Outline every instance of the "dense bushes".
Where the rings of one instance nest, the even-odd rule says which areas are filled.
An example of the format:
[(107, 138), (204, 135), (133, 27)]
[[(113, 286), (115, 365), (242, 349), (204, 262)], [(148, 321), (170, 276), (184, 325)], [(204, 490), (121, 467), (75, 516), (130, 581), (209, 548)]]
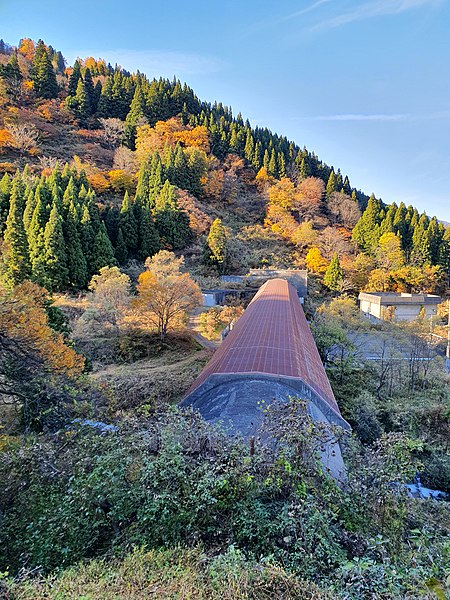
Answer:
[[(441, 581), (446, 568), (445, 537), (450, 526), (447, 505), (431, 506), (408, 498), (395, 483), (407, 479), (416, 468), (412, 458), (417, 445), (400, 435), (384, 437), (369, 450), (351, 444), (349, 478), (341, 490), (324, 472), (312, 449), (322, 434), (299, 413), (299, 403), (295, 401), (290, 407), (278, 409), (271, 416), (271, 432), (276, 420), (280, 434), (277, 445), (270, 448), (257, 445), (252, 457), (245, 443), (214, 430), (193, 414), (172, 411), (158, 415), (143, 426), (123, 424), (118, 432), (101, 436), (89, 427), (76, 426), (51, 437), (40, 436), (3, 454), (0, 468), (2, 529), (0, 535), (0, 570), (38, 567), (46, 572), (73, 564), (80, 560), (124, 551), (133, 546), (152, 548), (183, 546), (188, 547), (202, 546), (209, 554), (225, 553), (232, 545), (253, 560), (266, 558), (327, 588), (334, 586), (337, 595), (352, 581), (359, 581), (354, 590), (369, 589), (376, 572), (379, 590), (398, 598), (410, 591), (418, 596), (431, 576)], [(298, 420), (292, 443), (288, 443), (288, 430)], [(363, 598), (350, 588), (344, 597)]]

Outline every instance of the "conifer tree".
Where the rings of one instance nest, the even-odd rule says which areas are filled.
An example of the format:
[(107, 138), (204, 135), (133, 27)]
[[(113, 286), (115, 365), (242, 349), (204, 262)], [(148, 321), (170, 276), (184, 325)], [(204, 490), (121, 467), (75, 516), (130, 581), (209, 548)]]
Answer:
[(158, 231), (161, 238), (174, 249), (179, 249), (185, 246), (191, 238), (191, 231), (189, 227), (189, 218), (184, 212), (180, 210), (177, 204), (175, 194), (175, 188), (167, 181), (166, 181), (156, 201), (154, 212), (155, 223)]
[(143, 205), (147, 204), (149, 199), (150, 189), (151, 165), (151, 160), (147, 159), (141, 164), (138, 176), (138, 179), (135, 197), (135, 202), (139, 202)]
[(62, 219), (58, 211), (56, 204), (54, 204), (51, 210), (49, 219), (45, 227), (44, 236), (44, 249), (42, 265), (43, 272), (40, 276), (43, 286), (51, 292), (61, 290), (67, 285), (67, 278), (68, 274), (67, 265), (67, 259), (63, 234)]
[(338, 187), (335, 174), (334, 169), (331, 169), (331, 170), (326, 187), (326, 198), (330, 198), (331, 194), (339, 189), (338, 188)]
[(88, 278), (97, 271), (92, 268), (93, 248), (95, 236), (95, 232), (92, 223), (91, 216), (87, 205), (83, 205), (79, 229), (79, 237), (83, 253), (86, 260), (88, 277)]
[(335, 253), (332, 258), (324, 276), (324, 285), (333, 291), (339, 291), (343, 278), (343, 273), (337, 253)]
[(82, 80), (81, 71), (81, 67), (80, 63), (77, 59), (73, 66), (72, 74), (69, 79), (68, 88), (68, 96), (74, 96), (76, 95), (78, 83), (81, 78)]
[(6, 226), (6, 222), (9, 210), (9, 202), (11, 185), (10, 178), (6, 172), (0, 181), (0, 236), (2, 235), (4, 230)]
[(153, 256), (160, 248), (160, 239), (152, 216), (148, 207), (143, 206), (141, 210), (139, 225), (139, 237), (137, 257), (140, 260), (144, 261), (149, 257)]
[(23, 205), (24, 201), (23, 196), (25, 192), (24, 187), (19, 177), (17, 175), (12, 182), (10, 200), (10, 204), (4, 236), (4, 247), (2, 271), (2, 277), (4, 284), (8, 287), (12, 287), (20, 283), (30, 275), (30, 269), (28, 243), (23, 221)]
[(274, 177), (278, 177), (278, 172), (276, 156), (275, 151), (276, 150), (272, 149), (268, 166), (268, 174)]
[(119, 265), (123, 265), (126, 261), (128, 257), (128, 253), (121, 227), (119, 227), (116, 244), (115, 251), (115, 257)]
[(380, 237), (380, 224), (381, 204), (379, 200), (372, 194), (368, 202), (366, 209), (354, 227), (352, 234), (352, 238), (364, 252), (371, 254), (373, 253)]
[(128, 191), (126, 191), (121, 206), (119, 216), (119, 226), (122, 231), (123, 236), (126, 247), (129, 254), (134, 254), (137, 248), (138, 242), (138, 228), (134, 214), (133, 207), (130, 202)]
[(103, 222), (102, 222), (94, 240), (92, 255), (92, 259), (91, 270), (96, 274), (103, 266), (115, 266), (117, 262), (114, 254), (114, 250), (107, 234), (106, 228)]
[(77, 224), (78, 222), (78, 215), (76, 207), (73, 201), (71, 201), (63, 225), (63, 230), (67, 262), (68, 276), (67, 281), (70, 286), (76, 289), (85, 287), (87, 283), (87, 265), (79, 235)]
[(125, 122), (124, 138), (127, 146), (134, 150), (135, 147), (135, 139), (137, 126), (146, 122), (145, 113), (145, 99), (140, 85), (139, 83), (136, 87), (129, 111), (126, 117)]
[(94, 114), (96, 112), (97, 102), (97, 98), (95, 90), (91, 72), (89, 68), (86, 68), (84, 75), (84, 83), (87, 96), (88, 96), (90, 109), (90, 114)]
[(172, 182), (173, 184), (182, 189), (189, 189), (189, 172), (188, 165), (185, 154), (183, 150), (179, 144), (177, 144), (175, 149), (174, 164), (174, 172)]
[(58, 94), (58, 87), (56, 79), (56, 75), (47, 51), (44, 49), (41, 57), (37, 65), (37, 72), (34, 81), (34, 88), (36, 96), (48, 99), (56, 98)]
[(87, 122), (92, 112), (92, 110), (89, 99), (85, 84), (81, 78), (78, 83), (75, 97), (76, 105), (75, 114), (80, 124), (85, 125)]
[(32, 279), (39, 284), (43, 284), (41, 277), (43, 270), (42, 264), (44, 260), (44, 233), (47, 220), (47, 209), (43, 195), (37, 187), (35, 196), (36, 198), (36, 203), (33, 214), (27, 234), (28, 238), (29, 253), (31, 268)]

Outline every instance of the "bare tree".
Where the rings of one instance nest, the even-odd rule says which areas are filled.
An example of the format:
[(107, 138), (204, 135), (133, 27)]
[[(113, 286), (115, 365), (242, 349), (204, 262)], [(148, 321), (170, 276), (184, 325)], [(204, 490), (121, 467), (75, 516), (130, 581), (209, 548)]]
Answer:
[(333, 192), (327, 202), (327, 207), (333, 222), (342, 223), (345, 227), (352, 228), (355, 226), (361, 215), (361, 212), (356, 201), (346, 194), (339, 192)]
[(24, 154), (36, 146), (39, 137), (39, 133), (36, 127), (30, 123), (13, 123), (9, 122), (5, 127), (11, 136), (8, 142), (9, 146), (17, 150), (22, 158)]
[(99, 120), (104, 130), (103, 136), (108, 146), (113, 149), (118, 146), (123, 135), (124, 129), (124, 122), (119, 119), (115, 118), (100, 118)]
[(120, 146), (115, 150), (113, 164), (113, 168), (118, 170), (122, 170), (130, 174), (134, 174), (137, 169), (137, 161), (134, 152), (128, 148), (124, 146)]

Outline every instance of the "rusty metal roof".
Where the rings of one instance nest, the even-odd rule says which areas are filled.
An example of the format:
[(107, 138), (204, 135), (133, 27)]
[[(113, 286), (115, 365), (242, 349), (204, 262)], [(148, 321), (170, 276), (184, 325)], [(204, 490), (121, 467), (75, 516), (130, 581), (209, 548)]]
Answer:
[(283, 279), (274, 279), (266, 282), (260, 289), (234, 327), (190, 389), (188, 395), (195, 390), (213, 374), (233, 374), (254, 373), (271, 374), (299, 378), (314, 391), (334, 410), (340, 412), (296, 291), (292, 285)]

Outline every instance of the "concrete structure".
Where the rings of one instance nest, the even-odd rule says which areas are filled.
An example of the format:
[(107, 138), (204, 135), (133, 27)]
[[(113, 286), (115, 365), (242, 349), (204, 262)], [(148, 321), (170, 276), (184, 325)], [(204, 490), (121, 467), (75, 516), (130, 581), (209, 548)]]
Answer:
[[(299, 396), (306, 401), (310, 416), (316, 421), (349, 429), (350, 427), (341, 415), (300, 303), (296, 289), (285, 280), (275, 279), (266, 282), (260, 289), (242, 316), (237, 322), (211, 360), (194, 383), (181, 405), (194, 407), (207, 421), (220, 421), (230, 433), (240, 433), (247, 437), (257, 435), (264, 416), (261, 403), (269, 404), (276, 400), (287, 401), (290, 396)], [(322, 457), (324, 463), (337, 478), (341, 477), (344, 467), (339, 446), (336, 440), (325, 444)]]
[(378, 292), (368, 293), (363, 292), (359, 293), (360, 310), (370, 317), (377, 319), (413, 321), (423, 314), (425, 318), (430, 318), (437, 314), (437, 305), (441, 303), (441, 297), (436, 295), (382, 292)]
[(221, 277), (222, 281), (229, 283), (241, 283), (252, 286), (251, 285), (262, 281), (277, 278), (285, 279), (295, 287), (300, 298), (305, 298), (307, 294), (307, 270), (291, 269), (250, 269), (249, 273), (243, 276), (229, 275)]
[(225, 305), (228, 298), (234, 298), (240, 300), (244, 300), (246, 299), (255, 293), (255, 290), (247, 290), (225, 289), (216, 289), (212, 290), (202, 290), (203, 302), (203, 306), (208, 307), (218, 306)]

